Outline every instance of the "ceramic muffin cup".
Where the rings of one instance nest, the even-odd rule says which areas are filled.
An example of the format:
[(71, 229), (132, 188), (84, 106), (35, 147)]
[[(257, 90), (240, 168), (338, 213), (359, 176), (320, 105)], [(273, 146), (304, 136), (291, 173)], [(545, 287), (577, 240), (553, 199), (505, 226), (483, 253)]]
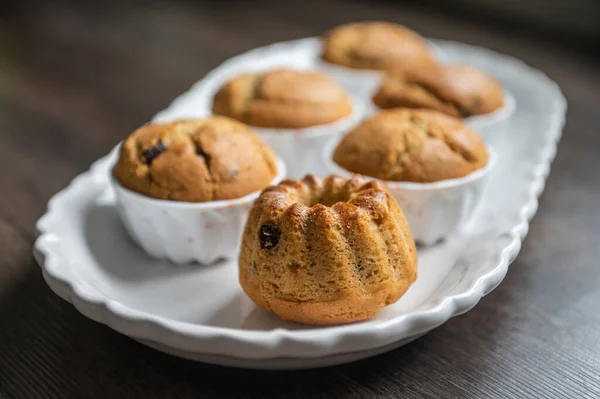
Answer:
[(310, 173), (317, 175), (322, 175), (326, 168), (321, 155), (324, 146), (331, 140), (337, 139), (361, 121), (364, 116), (364, 108), (360, 101), (353, 98), (351, 114), (343, 118), (331, 123), (295, 129), (283, 128), (268, 128), (251, 126), (281, 159), (285, 160), (287, 171), (287, 177), (298, 178)]
[[(167, 259), (176, 264), (194, 262), (209, 264), (221, 259), (231, 259), (237, 256), (243, 230), (250, 207), (261, 191), (257, 191), (236, 199), (195, 203), (151, 198), (123, 187), (114, 177), (111, 168), (110, 179), (120, 217), (131, 238), (150, 256), (161, 259)], [(272, 180), (271, 185), (279, 183), (286, 176), (286, 166), (278, 157), (277, 162), (277, 176)]]
[[(428, 246), (432, 245), (460, 230), (474, 213), (481, 200), (487, 180), (495, 162), (495, 153), (488, 145), (489, 157), (486, 166), (464, 177), (444, 180), (430, 183), (424, 183), (389, 181), (381, 181), (387, 186), (390, 193), (397, 201), (404, 212), (414, 238), (417, 243)], [(346, 177), (354, 174), (334, 162), (333, 154), (338, 142), (328, 143), (323, 154), (324, 160), (330, 172)], [(365, 176), (370, 179), (379, 180), (374, 178)]]

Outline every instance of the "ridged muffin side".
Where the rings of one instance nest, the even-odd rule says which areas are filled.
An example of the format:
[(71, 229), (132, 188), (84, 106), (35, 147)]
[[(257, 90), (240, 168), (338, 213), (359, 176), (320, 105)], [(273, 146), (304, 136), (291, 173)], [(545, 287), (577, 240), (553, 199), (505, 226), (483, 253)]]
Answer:
[(284, 319), (309, 324), (331, 324), (352, 322), (372, 317), (383, 307), (398, 300), (416, 279), (417, 267), (417, 252), (408, 225), (398, 204), (379, 183), (367, 182), (358, 175), (348, 180), (337, 176), (331, 176), (323, 180), (309, 175), (300, 180), (286, 180), (278, 185), (266, 189), (253, 205), (245, 228), (239, 260), (240, 284), (254, 302)]

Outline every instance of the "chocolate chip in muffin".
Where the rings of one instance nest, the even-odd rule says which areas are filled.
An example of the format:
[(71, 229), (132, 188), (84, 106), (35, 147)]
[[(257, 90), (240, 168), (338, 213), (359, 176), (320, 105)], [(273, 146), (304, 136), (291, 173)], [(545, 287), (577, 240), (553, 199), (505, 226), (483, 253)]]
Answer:
[(197, 147), (196, 150), (196, 154), (204, 159), (205, 163), (207, 168), (210, 169), (211, 156), (207, 153), (200, 147)]
[(154, 159), (160, 155), (160, 154), (166, 150), (165, 146), (162, 142), (158, 142), (155, 146), (148, 148), (142, 152), (142, 154), (145, 158), (146, 164), (150, 165)]
[(198, 147), (196, 150), (196, 154), (204, 158), (208, 158), (209, 157), (207, 153), (204, 152), (202, 148)]
[(262, 249), (269, 250), (273, 248), (278, 245), (279, 239), (281, 235), (281, 230), (274, 224), (265, 224), (260, 227), (259, 233), (259, 237), (260, 245)]

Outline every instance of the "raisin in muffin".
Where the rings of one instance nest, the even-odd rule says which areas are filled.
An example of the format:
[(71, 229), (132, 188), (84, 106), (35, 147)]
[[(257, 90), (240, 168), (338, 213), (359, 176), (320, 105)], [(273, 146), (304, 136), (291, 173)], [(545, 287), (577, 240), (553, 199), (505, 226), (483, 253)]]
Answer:
[(348, 179), (333, 175), (323, 179), (308, 175), (299, 180), (286, 180), (265, 190), (253, 205), (244, 232), (239, 260), (239, 281), (246, 294), (258, 305), (273, 312), (283, 319), (312, 324), (328, 324), (352, 322), (372, 317), (383, 307), (397, 301), (417, 278), (417, 253), (414, 241), (403, 213), (395, 199), (377, 182), (367, 182), (359, 175)]
[(361, 22), (338, 26), (326, 34), (323, 41), (323, 48), (322, 57), (325, 61), (350, 68), (359, 69), (385, 70), (390, 68), (401, 69), (410, 66), (415, 67), (435, 64), (435, 59), (426, 41), (415, 32), (401, 25), (385, 22)]
[(267, 145), (247, 125), (225, 117), (214, 116), (201, 120), (184, 120), (171, 123), (145, 125), (133, 132), (122, 144), (119, 159), (114, 169), (114, 175), (120, 184), (126, 188), (153, 198), (190, 202), (203, 202), (238, 198), (267, 187), (277, 174), (276, 157)]
[(475, 115), (487, 114), (501, 108), (504, 104), (504, 94), (502, 86), (492, 77), (477, 68), (467, 65), (458, 64), (446, 66), (432, 66), (425, 68), (412, 68), (408, 70), (391, 72), (384, 79), (373, 98), (373, 102), (380, 108), (387, 109), (399, 107), (433, 109), (457, 117), (467, 117)]
[(482, 168), (487, 164), (489, 154), (485, 144), (478, 134), (469, 128), (460, 120), (438, 112), (429, 110), (395, 109), (379, 112), (362, 123), (346, 135), (334, 150), (333, 159), (336, 164), (349, 171), (389, 181), (419, 182), (424, 183), (463, 177), (474, 171)]
[(286, 69), (278, 69), (269, 72), (248, 74), (238, 76), (220, 88), (214, 97), (212, 108), (213, 113), (228, 116), (253, 126), (271, 128), (301, 128), (331, 123), (350, 115), (352, 111), (352, 100), (337, 83), (324, 74), (316, 72), (303, 72)]

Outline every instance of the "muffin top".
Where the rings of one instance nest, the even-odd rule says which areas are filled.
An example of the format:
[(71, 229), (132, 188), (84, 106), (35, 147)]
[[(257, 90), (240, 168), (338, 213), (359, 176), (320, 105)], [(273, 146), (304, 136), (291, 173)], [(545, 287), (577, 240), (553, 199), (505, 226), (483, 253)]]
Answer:
[(326, 34), (324, 38), (322, 58), (328, 62), (356, 69), (372, 69), (381, 70), (393, 68), (400, 69), (410, 66), (421, 66), (434, 64), (435, 60), (426, 41), (415, 32), (401, 25), (384, 22), (361, 22), (338, 26)]
[(146, 124), (135, 131), (122, 143), (119, 160), (114, 168), (114, 176), (124, 187), (153, 198), (192, 202), (200, 202), (238, 198), (267, 187), (277, 174), (276, 157), (269, 147), (246, 125), (225, 117), (214, 116), (201, 120), (186, 120), (162, 124)]
[(495, 79), (473, 66), (458, 64), (446, 66), (432, 66), (425, 68), (418, 68), (390, 73), (385, 77), (379, 89), (373, 98), (373, 102), (380, 108), (385, 109), (400, 107), (433, 109), (457, 117), (465, 117), (489, 113), (502, 107), (504, 103), (504, 95), (502, 87)]
[(276, 128), (300, 128), (330, 123), (350, 115), (352, 111), (352, 102), (350, 98), (339, 85), (325, 74), (313, 72), (303, 72), (286, 69), (278, 69), (265, 73), (246, 74), (238, 76), (220, 88), (213, 100), (212, 113), (231, 117), (253, 126)]
[(462, 177), (485, 166), (488, 160), (488, 152), (485, 144), (478, 134), (457, 119), (435, 111), (427, 110), (397, 109), (382, 111), (366, 120), (345, 136), (334, 151), (333, 160), (342, 167), (352, 172), (390, 181), (431, 182)]

